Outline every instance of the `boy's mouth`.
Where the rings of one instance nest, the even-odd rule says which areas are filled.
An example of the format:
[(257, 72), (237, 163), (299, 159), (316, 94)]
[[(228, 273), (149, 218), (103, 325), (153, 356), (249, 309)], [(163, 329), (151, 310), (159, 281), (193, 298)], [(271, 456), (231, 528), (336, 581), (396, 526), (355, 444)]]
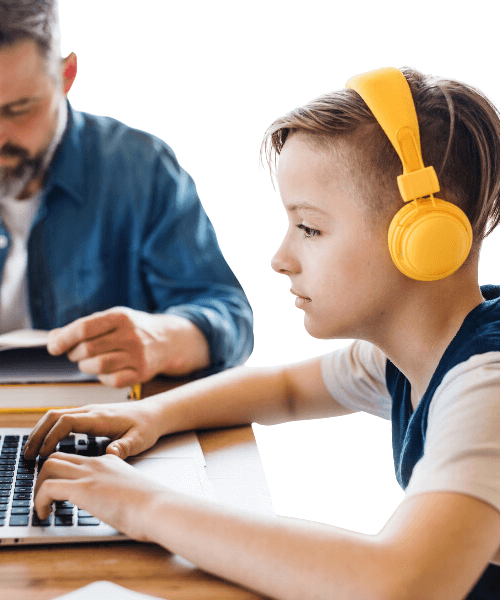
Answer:
[(295, 303), (296, 307), (301, 308), (302, 308), (311, 301), (311, 298), (304, 296), (297, 292), (292, 288), (290, 291), (292, 294), (296, 296)]

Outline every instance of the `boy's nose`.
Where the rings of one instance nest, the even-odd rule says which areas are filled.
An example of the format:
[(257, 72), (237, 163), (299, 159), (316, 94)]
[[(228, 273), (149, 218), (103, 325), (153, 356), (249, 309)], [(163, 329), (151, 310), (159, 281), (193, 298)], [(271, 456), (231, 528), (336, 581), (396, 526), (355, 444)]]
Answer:
[(272, 258), (271, 262), (271, 266), (274, 271), (281, 274), (288, 275), (298, 272), (298, 265), (296, 260), (292, 257), (291, 253), (286, 250), (285, 245), (285, 239), (277, 251)]

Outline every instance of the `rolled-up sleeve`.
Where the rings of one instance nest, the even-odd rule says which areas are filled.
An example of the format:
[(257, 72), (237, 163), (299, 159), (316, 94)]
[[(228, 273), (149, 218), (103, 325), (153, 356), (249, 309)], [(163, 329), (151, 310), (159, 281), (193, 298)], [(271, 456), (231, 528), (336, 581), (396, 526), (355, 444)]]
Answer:
[(180, 166), (168, 146), (161, 146), (154, 171), (153, 199), (144, 228), (141, 256), (141, 269), (156, 312), (166, 312), (187, 318), (191, 321), (204, 333), (210, 348), (211, 362), (210, 371), (221, 370), (244, 362), (253, 349), (253, 320), (251, 308), (244, 292), (221, 252), (214, 229), (202, 206), (193, 180)]

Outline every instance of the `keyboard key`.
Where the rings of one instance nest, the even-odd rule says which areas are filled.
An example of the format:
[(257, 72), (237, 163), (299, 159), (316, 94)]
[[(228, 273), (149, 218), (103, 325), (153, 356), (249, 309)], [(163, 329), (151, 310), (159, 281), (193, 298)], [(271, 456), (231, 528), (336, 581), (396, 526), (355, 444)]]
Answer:
[(5, 520), (4, 518), (0, 518), (0, 526), (6, 525), (5, 524)]
[(10, 497), (10, 488), (8, 489), (1, 489), (0, 487), (0, 498), (3, 497)]
[(42, 526), (42, 527), (51, 525), (51, 514), (47, 519), (41, 520), (37, 518), (39, 517), (35, 514), (33, 514), (32, 521), (32, 525), (35, 526)]
[(25, 499), (31, 499), (31, 493), (14, 493), (14, 499), (20, 499), (18, 500)]
[(31, 474), (22, 473), (17, 475), (17, 480), (24, 480), (31, 481), (34, 479), (34, 475), (32, 474)]
[(17, 506), (15, 507), (24, 506), (30, 506), (31, 502), (30, 500), (22, 500), (14, 499), (12, 502), (12, 506)]
[(16, 486), (14, 490), (15, 493), (27, 493), (31, 494), (32, 488), (33, 487), (20, 486)]
[(9, 525), (12, 526), (28, 526), (29, 522), (29, 515), (14, 515), (10, 517)]
[(55, 515), (58, 516), (72, 516), (73, 514), (73, 508), (65, 507), (56, 507), (55, 511)]
[(93, 519), (93, 514), (92, 516), (89, 512), (82, 509), (79, 509), (78, 512), (78, 518), (87, 517), (92, 517)]
[(72, 526), (73, 522), (72, 516), (57, 516), (56, 514), (55, 518), (54, 525), (59, 526)]
[(30, 512), (30, 507), (28, 506), (21, 506), (19, 507), (12, 507), (11, 512), (12, 515), (20, 515), (29, 514)]
[(76, 453), (76, 444), (75, 437), (73, 436), (68, 436), (59, 442), (58, 449), (59, 451), (72, 454)]
[(94, 517), (90, 516), (91, 517), (79, 517), (78, 520), (78, 526), (95, 526), (100, 525), (100, 520)]
[(0, 483), (0, 490), (10, 490), (12, 486), (12, 484), (10, 483)]

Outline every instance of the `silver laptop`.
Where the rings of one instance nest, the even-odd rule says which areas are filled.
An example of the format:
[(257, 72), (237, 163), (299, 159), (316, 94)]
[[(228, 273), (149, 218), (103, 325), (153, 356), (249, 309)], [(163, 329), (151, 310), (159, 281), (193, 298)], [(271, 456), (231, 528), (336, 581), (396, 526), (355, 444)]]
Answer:
[[(38, 472), (44, 462), (40, 457), (35, 461), (24, 461), (22, 449), (30, 432), (29, 428), (0, 428), (0, 545), (72, 543), (127, 540), (126, 536), (104, 523), (94, 516), (67, 501), (54, 502), (49, 518), (43, 521), (38, 519), (33, 507), (33, 491)], [(164, 484), (174, 490), (202, 498), (215, 500), (214, 490), (206, 474), (206, 466), (201, 448), (194, 432), (161, 438), (153, 448), (127, 461), (151, 479)], [(59, 451), (91, 456), (104, 454), (109, 439), (76, 434), (62, 440), (57, 447)]]

